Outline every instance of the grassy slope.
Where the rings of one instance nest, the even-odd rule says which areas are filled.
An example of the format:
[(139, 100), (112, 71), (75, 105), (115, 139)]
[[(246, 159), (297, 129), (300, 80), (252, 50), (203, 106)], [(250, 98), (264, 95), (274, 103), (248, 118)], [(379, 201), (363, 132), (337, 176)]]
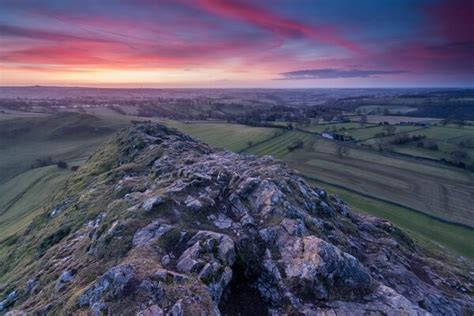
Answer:
[(390, 157), (359, 149), (351, 149), (348, 157), (340, 158), (335, 154), (336, 148), (334, 143), (319, 139), (313, 145), (312, 150), (303, 150), (297, 151), (285, 157), (289, 165), (312, 177), (354, 189), (359, 192), (392, 201), (427, 213), (445, 220), (474, 226), (474, 212), (471, 203), (474, 199), (474, 193), (472, 189), (473, 175), (453, 168), (445, 168), (414, 161)]
[(96, 146), (106, 140), (115, 130), (124, 125), (113, 121), (105, 121), (93, 116), (66, 113), (53, 116), (17, 119), (0, 121), (0, 184), (28, 170), (36, 159), (50, 157), (56, 160), (72, 161), (81, 157), (85, 157), (93, 151)]
[(32, 163), (37, 159), (49, 156), (56, 160), (65, 160), (71, 165), (81, 165), (89, 155), (115, 131), (128, 122), (112, 119), (102, 120), (95, 117), (73, 114), (62, 114), (46, 117), (29, 117), (0, 120), (0, 130), (4, 131), (19, 130), (11, 136), (0, 132), (0, 254), (2, 250), (2, 242), (27, 226), (43, 205), (52, 195), (55, 190), (60, 189), (71, 171), (58, 169), (56, 165), (31, 169)]
[(0, 185), (0, 211), (0, 241), (4, 240), (10, 236), (23, 229), (30, 223), (32, 218), (37, 215), (44, 203), (50, 199), (55, 191), (61, 188), (64, 182), (71, 172), (67, 170), (61, 170), (54, 166), (45, 167), (29, 170)]

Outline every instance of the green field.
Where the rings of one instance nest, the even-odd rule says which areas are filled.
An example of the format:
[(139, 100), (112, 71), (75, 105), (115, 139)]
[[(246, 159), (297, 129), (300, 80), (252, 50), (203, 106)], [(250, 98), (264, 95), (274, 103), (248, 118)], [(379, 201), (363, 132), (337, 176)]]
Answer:
[[(361, 127), (360, 123), (354, 122), (346, 122), (348, 123), (322, 124), (311, 124), (307, 126), (305, 125), (300, 126), (296, 125), (299, 129), (311, 132), (320, 133), (327, 131), (337, 131), (345, 129), (349, 130), (354, 129), (364, 128), (365, 127)], [(369, 124), (365, 126), (372, 126)]]
[[(384, 132), (383, 127), (378, 124), (364, 124), (363, 126), (357, 122), (349, 122), (345, 123), (325, 124), (295, 125), (298, 129), (311, 132), (320, 134), (326, 131), (352, 136), (355, 140), (360, 141), (367, 139), (373, 138), (377, 134)], [(409, 132), (421, 129), (419, 126), (396, 126), (395, 133)]]
[(197, 139), (208, 143), (213, 146), (220, 148), (224, 148), (233, 151), (240, 151), (250, 146), (250, 143), (254, 144), (265, 140), (272, 137), (276, 134), (281, 133), (281, 129), (275, 128), (251, 127), (245, 125), (221, 123), (184, 123), (176, 121), (165, 120), (161, 122), (170, 127), (174, 127), (182, 132), (190, 135)]
[(357, 108), (356, 107), (356, 112), (359, 113), (378, 113), (382, 114), (385, 110), (386, 111), (390, 114), (405, 114), (410, 112), (416, 110), (416, 107), (407, 106), (403, 105), (364, 105), (366, 106), (361, 106)]
[(0, 192), (3, 192), (0, 196), (0, 242), (19, 231), (24, 229), (38, 213), (41, 209), (41, 205), (53, 196), (54, 191), (62, 187), (66, 179), (72, 172), (68, 170), (61, 170), (54, 166), (33, 169), (26, 171), (4, 183), (0, 184)]
[(424, 135), (429, 139), (446, 141), (457, 138), (461, 137), (470, 136), (474, 136), (474, 129), (468, 128), (458, 128), (448, 127), (435, 126), (428, 128), (424, 129), (413, 132), (413, 134), (420, 135)]
[[(352, 136), (355, 140), (359, 141), (364, 140), (375, 137), (375, 135), (385, 132), (382, 126), (377, 126), (375, 127), (370, 127), (352, 130), (349, 130), (347, 133)], [(419, 127), (415, 126), (396, 126), (394, 133), (400, 133), (413, 131), (419, 129)]]
[[(336, 143), (313, 135), (295, 131), (289, 131), (284, 134), (245, 151), (257, 155), (272, 155), (277, 158), (285, 160), (290, 166), (311, 177), (353, 189), (361, 193), (379, 197), (448, 221), (474, 226), (474, 212), (470, 204), (474, 199), (474, 189), (472, 191), (473, 175), (460, 169), (445, 167), (438, 165), (424, 163), (416, 160), (398, 158), (351, 146), (348, 156), (341, 158), (336, 154), (337, 147)], [(288, 145), (295, 143), (298, 139), (305, 142), (305, 148), (289, 153)]]
[(424, 246), (433, 251), (437, 251), (440, 247), (445, 251), (464, 256), (470, 260), (474, 260), (474, 230), (457, 225), (447, 223), (425, 215), (420, 213), (414, 212), (405, 208), (396, 206), (359, 195), (327, 184), (314, 181), (308, 181), (311, 183), (327, 190), (329, 193), (337, 195), (348, 203), (354, 210), (388, 220), (405, 231), (414, 239)]
[[(368, 123), (373, 123), (377, 124), (383, 122), (387, 122), (391, 124), (397, 124), (401, 122), (437, 122), (442, 120), (440, 119), (433, 118), (413, 117), (403, 116), (383, 115), (367, 115)], [(359, 122), (360, 120), (360, 116), (356, 115), (352, 116), (350, 116), (350, 120), (355, 122)]]
[[(451, 160), (451, 154), (452, 152), (460, 149), (458, 145), (462, 139), (473, 138), (474, 140), (474, 130), (469, 128), (462, 128), (462, 129), (450, 127), (440, 127), (436, 126), (408, 133), (411, 135), (422, 135), (427, 137), (421, 141), (424, 143), (435, 143), (438, 147), (438, 151), (416, 146), (418, 142), (411, 142), (406, 144), (395, 146), (391, 149), (392, 151), (418, 157), (442, 160), (440, 159)], [(466, 164), (474, 160), (474, 149), (470, 148), (464, 148), (463, 150), (469, 155), (465, 160)]]
[(306, 175), (319, 179), (354, 189), (359, 192), (382, 198), (426, 213), (448, 221), (474, 226), (474, 212), (471, 203), (474, 199), (474, 189), (472, 191), (473, 175), (457, 169), (428, 164), (416, 161), (392, 157), (357, 148), (351, 148), (348, 157), (339, 158), (336, 154), (336, 144), (320, 139), (313, 143), (312, 148), (294, 152), (284, 157), (288, 164)]
[(255, 155), (262, 156), (267, 155), (271, 155), (276, 158), (280, 159), (285, 157), (289, 152), (288, 146), (290, 146), (294, 144), (300, 140), (307, 144), (311, 140), (315, 137), (310, 134), (297, 131), (288, 131), (280, 136), (272, 139), (264, 143), (249, 149), (244, 152)]

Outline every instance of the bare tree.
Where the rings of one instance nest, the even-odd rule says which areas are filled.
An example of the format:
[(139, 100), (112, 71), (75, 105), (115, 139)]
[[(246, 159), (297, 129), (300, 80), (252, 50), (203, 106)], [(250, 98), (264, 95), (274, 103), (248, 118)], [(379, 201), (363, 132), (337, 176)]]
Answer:
[(388, 143), (386, 139), (382, 137), (378, 137), (380, 138), (376, 138), (376, 144), (378, 151), (382, 152), (384, 150), (388, 147)]

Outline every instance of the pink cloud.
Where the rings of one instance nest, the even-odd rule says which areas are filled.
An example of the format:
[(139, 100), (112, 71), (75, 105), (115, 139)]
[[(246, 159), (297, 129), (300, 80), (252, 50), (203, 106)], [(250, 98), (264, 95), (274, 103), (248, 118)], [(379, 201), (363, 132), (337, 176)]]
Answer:
[(305, 37), (314, 40), (343, 47), (354, 52), (361, 52), (362, 48), (356, 43), (345, 38), (335, 27), (326, 25), (317, 27), (281, 16), (258, 7), (245, 4), (239, 2), (222, 0), (198, 0), (199, 7), (203, 9), (221, 16), (235, 18), (258, 26), (271, 31), (283, 37)]
[(445, 40), (455, 42), (474, 41), (474, 2), (471, 0), (446, 0), (433, 5), (425, 6), (425, 12), (429, 19), (430, 27), (437, 31)]

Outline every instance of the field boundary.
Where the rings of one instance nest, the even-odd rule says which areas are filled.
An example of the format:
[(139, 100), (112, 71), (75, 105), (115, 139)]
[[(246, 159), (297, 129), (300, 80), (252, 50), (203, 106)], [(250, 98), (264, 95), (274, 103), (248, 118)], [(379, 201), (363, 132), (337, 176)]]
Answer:
[(382, 137), (378, 137), (374, 136), (364, 139), (358, 140), (355, 141), (355, 143), (363, 142), (369, 140), (380, 138), (390, 137), (398, 135), (405, 133), (410, 133), (415, 132), (417, 131), (427, 129), (422, 127), (423, 128), (419, 128), (409, 131), (402, 131), (395, 133), (391, 135), (387, 135)]

